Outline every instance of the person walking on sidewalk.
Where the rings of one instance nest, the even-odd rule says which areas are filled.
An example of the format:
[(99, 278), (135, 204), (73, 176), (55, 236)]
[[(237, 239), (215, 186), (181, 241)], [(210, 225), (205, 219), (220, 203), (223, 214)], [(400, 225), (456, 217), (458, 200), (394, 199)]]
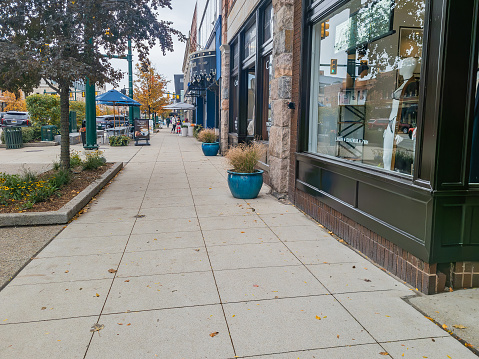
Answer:
[(171, 132), (174, 133), (176, 132), (176, 125), (177, 125), (175, 117), (173, 117), (172, 120), (172, 128)]
[(169, 128), (171, 121), (169, 117), (166, 119), (167, 128)]

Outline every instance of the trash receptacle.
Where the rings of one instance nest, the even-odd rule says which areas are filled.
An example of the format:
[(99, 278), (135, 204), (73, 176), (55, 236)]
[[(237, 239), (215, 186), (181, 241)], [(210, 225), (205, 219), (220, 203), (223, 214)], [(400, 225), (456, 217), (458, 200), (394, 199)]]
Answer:
[(46, 125), (41, 127), (41, 140), (44, 141), (52, 141), (54, 140), (54, 136), (58, 133), (57, 128), (56, 126), (52, 125)]
[(6, 127), (4, 128), (6, 149), (15, 149), (22, 148), (23, 146), (22, 130), (21, 127), (14, 126), (12, 127)]

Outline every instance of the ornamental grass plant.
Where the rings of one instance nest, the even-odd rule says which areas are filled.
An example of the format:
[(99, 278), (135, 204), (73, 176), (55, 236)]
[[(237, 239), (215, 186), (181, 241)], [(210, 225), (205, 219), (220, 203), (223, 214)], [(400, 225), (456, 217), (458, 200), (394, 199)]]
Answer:
[(213, 143), (217, 142), (217, 138), (218, 138), (214, 129), (207, 129), (209, 128), (201, 130), (198, 134), (198, 139), (200, 142), (207, 143)]
[(253, 142), (248, 144), (244, 143), (238, 145), (229, 149), (225, 156), (229, 164), (232, 168), (232, 172), (243, 173), (252, 173), (256, 172), (256, 167), (259, 161), (265, 153), (266, 149), (264, 145), (256, 142)]

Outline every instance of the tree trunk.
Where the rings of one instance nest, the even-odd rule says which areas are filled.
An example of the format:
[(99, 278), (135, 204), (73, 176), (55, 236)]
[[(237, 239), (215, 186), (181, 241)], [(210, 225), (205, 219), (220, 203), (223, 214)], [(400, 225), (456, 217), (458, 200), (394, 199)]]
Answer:
[(68, 84), (61, 83), (60, 88), (60, 107), (61, 111), (60, 126), (61, 142), (61, 146), (60, 165), (63, 170), (69, 170), (70, 166), (70, 150), (69, 127), (69, 88)]

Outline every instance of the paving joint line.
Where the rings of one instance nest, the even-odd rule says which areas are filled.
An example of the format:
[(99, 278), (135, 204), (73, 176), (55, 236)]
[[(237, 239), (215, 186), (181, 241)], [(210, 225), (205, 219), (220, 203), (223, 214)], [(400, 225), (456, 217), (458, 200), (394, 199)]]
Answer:
[[(237, 357), (236, 349), (233, 340), (224, 308), (224, 306), (218, 286), (216, 279), (215, 273), (212, 265), (211, 260), (206, 242), (204, 236), (200, 220), (199, 220), (197, 208), (191, 187), (190, 181), (187, 174), (187, 178), (191, 195), (193, 202), (196, 214), (204, 245), (210, 266), (211, 271), (217, 292), (224, 318), (230, 340), (235, 358)], [(183, 160), (182, 159), (183, 166), (186, 174), (186, 168)], [(181, 152), (181, 147), (180, 150)]]
[(320, 347), (308, 349), (302, 349), (289, 351), (279, 352), (270, 353), (266, 353), (251, 355), (241, 356), (237, 358), (256, 358), (258, 357), (285, 354), (301, 352), (309, 352), (311, 351), (322, 350), (340, 348), (358, 347), (359, 346), (373, 345), (376, 343), (357, 343), (359, 344), (344, 345), (336, 346), (324, 347)]
[[(130, 239), (138, 219), (136, 217), (131, 228), (130, 233), (126, 242), (124, 250), (121, 256), (119, 261), (115, 272), (113, 277), (111, 281), (110, 287), (106, 295), (105, 300), (98, 316), (97, 315), (97, 320), (95, 324), (98, 324), (100, 320), (107, 301), (112, 288), (114, 283), (117, 276), (118, 270), (120, 266), (124, 256)], [(152, 178), (154, 169), (159, 156), (160, 156), (161, 149), (163, 145), (164, 139), (162, 139), (155, 162), (155, 164), (152, 169), (148, 183), (144, 192), (142, 203), (145, 199), (146, 195), (146, 191)], [(83, 359), (85, 359), (93, 339), (95, 332), (93, 331), (84, 354)], [(134, 158), (140, 151), (144, 149), (142, 146), (140, 149), (130, 160)], [(140, 213), (141, 208), (141, 204), (138, 210), (137, 215)]]

